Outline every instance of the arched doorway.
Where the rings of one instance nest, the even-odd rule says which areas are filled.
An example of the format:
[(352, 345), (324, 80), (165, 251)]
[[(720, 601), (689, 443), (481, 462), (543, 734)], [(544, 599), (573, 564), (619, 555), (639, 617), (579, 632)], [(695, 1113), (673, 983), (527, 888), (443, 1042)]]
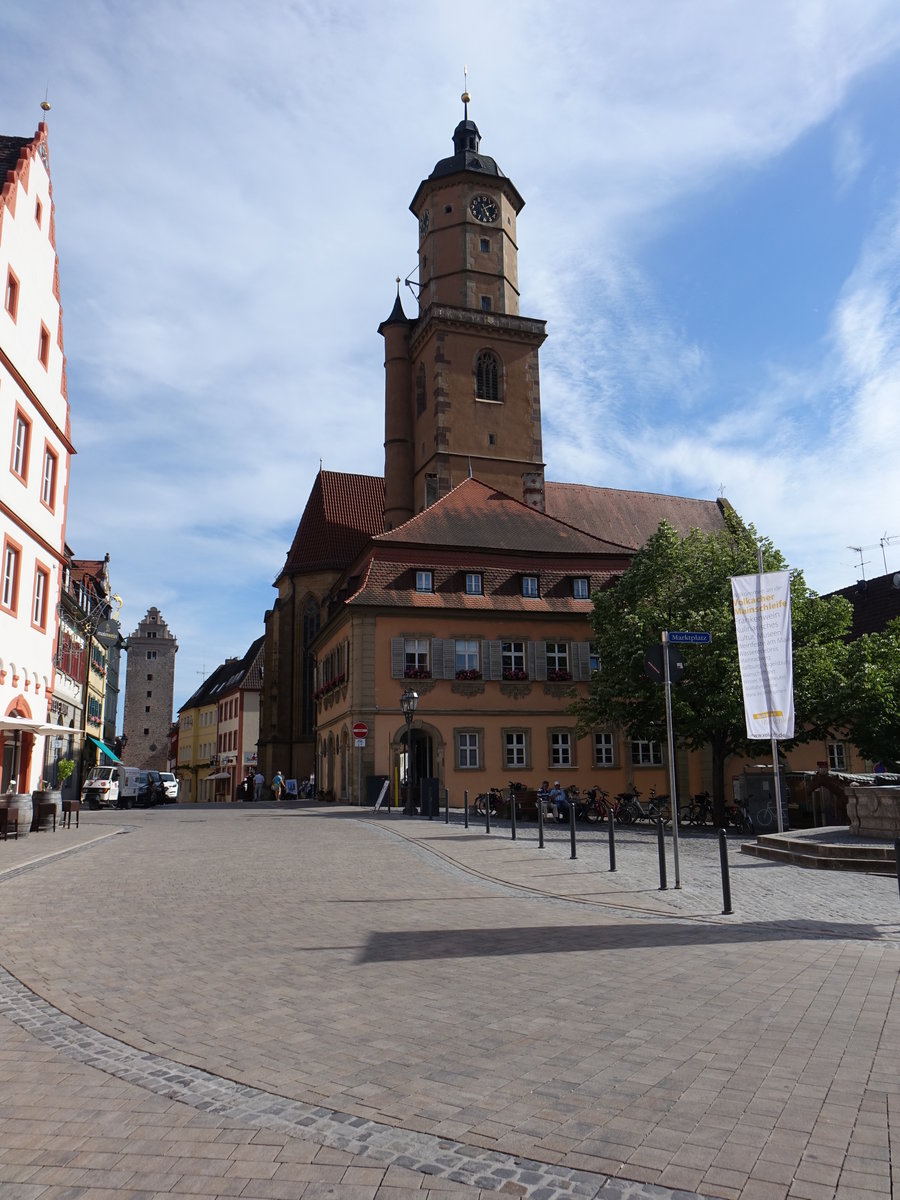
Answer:
[(407, 744), (407, 729), (404, 724), (395, 733), (392, 745), (393, 781), (399, 782), (399, 805), (406, 803), (408, 781), (410, 777), (410, 764), (414, 768), (412, 775), (416, 788), (416, 805), (420, 792), (420, 784), (423, 779), (438, 779), (438, 788), (442, 791), (444, 784), (443, 740), (438, 730), (429, 725), (416, 721), (412, 728), (412, 765)]

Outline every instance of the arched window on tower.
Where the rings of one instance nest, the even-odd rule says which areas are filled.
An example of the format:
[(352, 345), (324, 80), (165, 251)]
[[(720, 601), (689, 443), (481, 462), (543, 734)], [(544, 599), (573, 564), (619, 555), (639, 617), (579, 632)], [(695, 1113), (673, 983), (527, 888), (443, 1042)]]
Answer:
[(475, 365), (476, 385), (476, 398), (491, 401), (501, 401), (502, 368), (499, 358), (493, 351), (483, 350), (477, 356)]

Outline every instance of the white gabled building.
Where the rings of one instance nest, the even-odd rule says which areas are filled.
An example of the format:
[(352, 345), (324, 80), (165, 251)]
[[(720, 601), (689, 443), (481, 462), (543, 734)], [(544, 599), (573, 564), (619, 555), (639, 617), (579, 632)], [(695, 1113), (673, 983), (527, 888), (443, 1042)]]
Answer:
[(2, 759), (1, 789), (28, 792), (40, 787), (44, 750), (41, 728), (47, 721), (54, 685), (54, 660), (64, 545), (71, 442), (54, 219), (46, 124), (42, 122), (33, 137), (0, 137), (0, 449), (0, 751)]

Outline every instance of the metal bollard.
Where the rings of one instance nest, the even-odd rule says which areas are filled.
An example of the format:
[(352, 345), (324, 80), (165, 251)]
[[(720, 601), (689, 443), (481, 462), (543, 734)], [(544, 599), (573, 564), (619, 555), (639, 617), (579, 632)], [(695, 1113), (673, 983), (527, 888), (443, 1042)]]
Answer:
[(544, 825), (543, 816), (544, 804), (541, 796), (538, 796), (538, 844), (539, 848), (544, 848)]
[(445, 789), (445, 824), (450, 824), (450, 804), (449, 789)]
[(574, 799), (570, 799), (569, 807), (570, 829), (570, 836), (571, 852), (570, 856), (573, 860), (577, 858), (576, 843), (575, 808)]
[(733, 914), (731, 895), (729, 871), (727, 853), (727, 837), (725, 829), (719, 829), (718, 834), (723, 896), (723, 906), (722, 915), (729, 915)]
[(614, 822), (614, 818), (611, 809), (608, 813), (608, 827), (610, 872), (616, 872), (616, 867), (615, 843)]
[(490, 788), (487, 793), (487, 799), (485, 807), (485, 830), (488, 835), (491, 831), (490, 817), (491, 801)]
[(464, 828), (469, 829), (469, 802), (468, 789), (464, 789)]
[(658, 855), (659, 863), (659, 873), (660, 881), (659, 890), (667, 890), (667, 873), (666, 868), (665, 845), (664, 823), (662, 817), (658, 817), (657, 822)]
[(898, 882), (898, 888), (900, 888), (900, 837), (894, 841), (895, 860)]
[(516, 811), (516, 804), (515, 793), (510, 789), (510, 798), (511, 834), (511, 840), (517, 840)]

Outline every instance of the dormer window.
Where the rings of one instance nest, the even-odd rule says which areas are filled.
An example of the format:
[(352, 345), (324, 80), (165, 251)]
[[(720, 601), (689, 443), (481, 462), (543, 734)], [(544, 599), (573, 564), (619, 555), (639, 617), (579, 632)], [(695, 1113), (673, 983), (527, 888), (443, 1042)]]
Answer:
[(573, 597), (576, 599), (588, 599), (590, 594), (589, 581), (588, 577), (575, 577), (573, 580)]
[(522, 578), (522, 595), (526, 598), (539, 598), (539, 577), (536, 575), (524, 575)]
[(433, 572), (430, 570), (416, 570), (416, 591), (422, 593), (428, 593), (433, 592)]
[(483, 595), (483, 581), (482, 574), (478, 572), (466, 573), (466, 595)]

